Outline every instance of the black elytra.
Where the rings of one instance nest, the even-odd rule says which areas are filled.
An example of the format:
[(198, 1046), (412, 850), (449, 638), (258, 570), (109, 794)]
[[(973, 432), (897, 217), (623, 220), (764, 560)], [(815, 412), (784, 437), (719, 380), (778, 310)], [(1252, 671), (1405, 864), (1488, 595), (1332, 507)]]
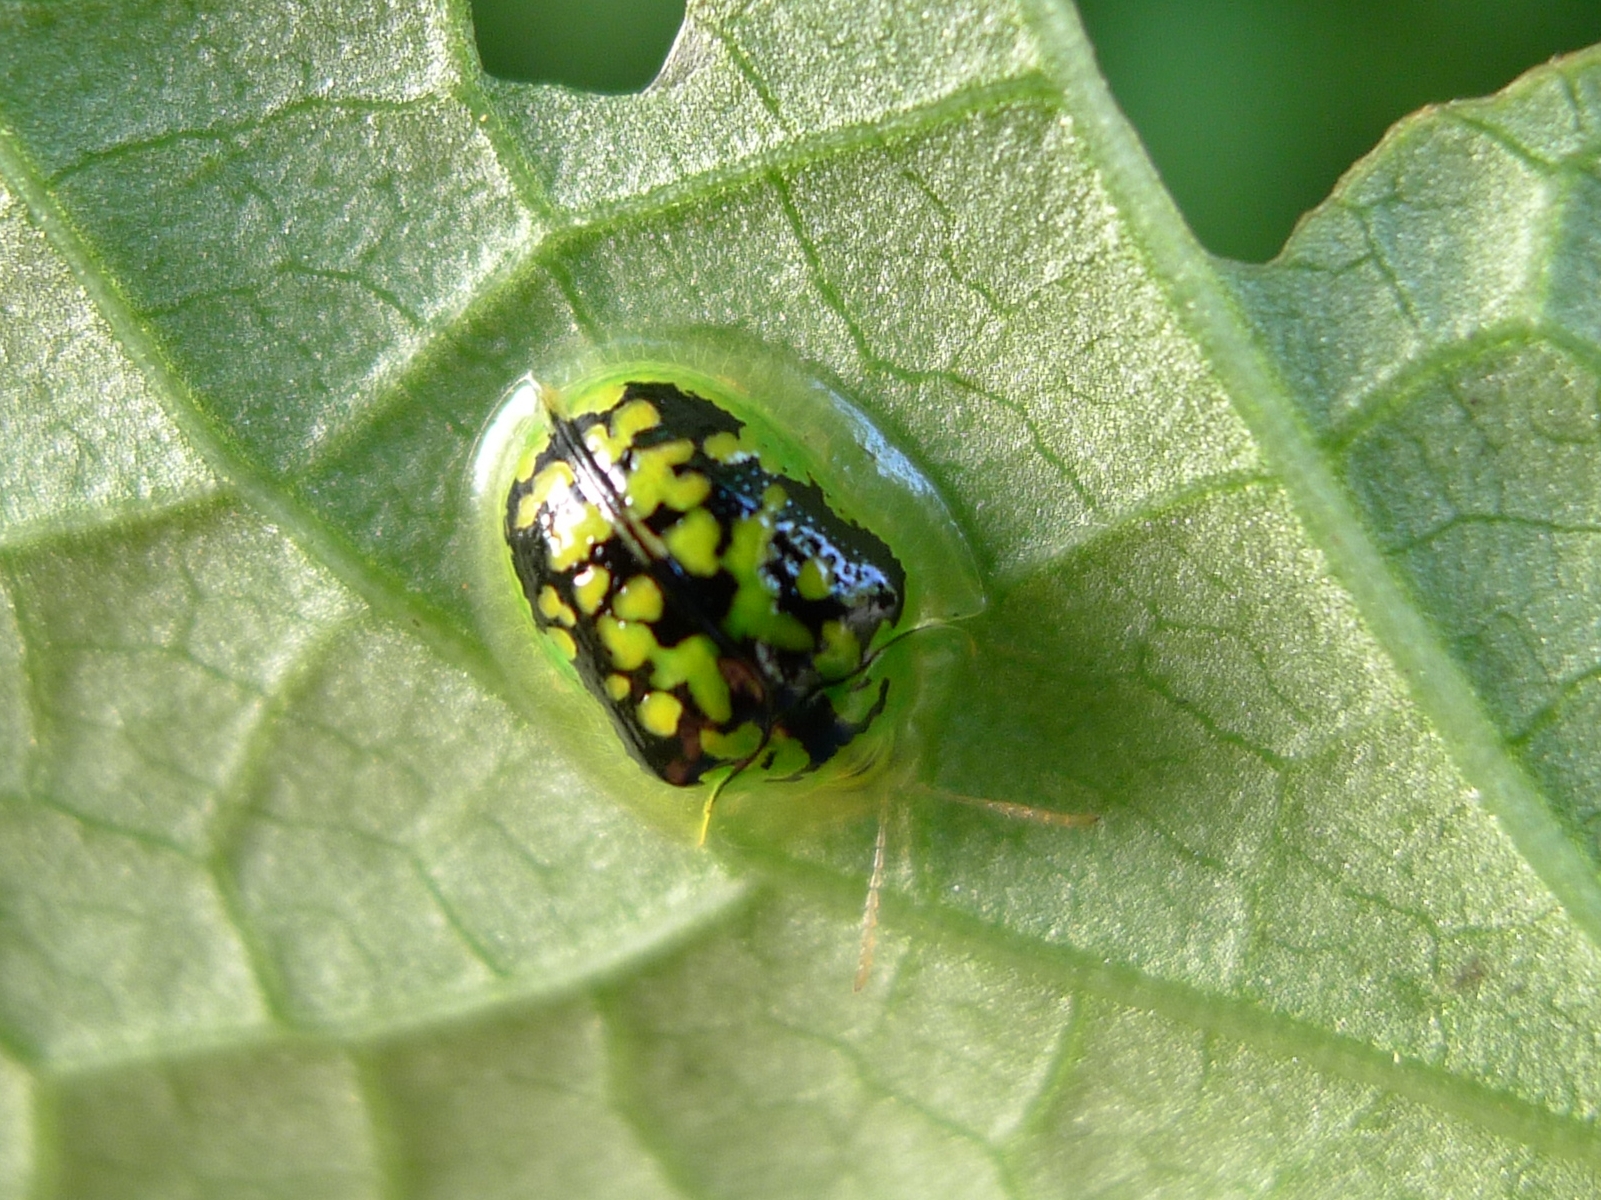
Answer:
[(746, 423), (707, 398), (665, 380), (638, 380), (610, 386), (597, 404), (588, 392), (568, 417), (547, 397), (549, 440), (524, 455), (506, 499), (505, 532), (514, 568), (537, 624), (573, 664), (585, 687), (604, 704), (623, 743), (645, 768), (672, 785), (689, 786), (723, 766), (725, 779), (751, 766), (783, 779), (814, 771), (864, 732), (885, 707), (890, 679), (871, 685), (867, 668), (902, 616), (906, 578), (901, 563), (881, 538), (839, 514), (818, 485), (769, 466)]

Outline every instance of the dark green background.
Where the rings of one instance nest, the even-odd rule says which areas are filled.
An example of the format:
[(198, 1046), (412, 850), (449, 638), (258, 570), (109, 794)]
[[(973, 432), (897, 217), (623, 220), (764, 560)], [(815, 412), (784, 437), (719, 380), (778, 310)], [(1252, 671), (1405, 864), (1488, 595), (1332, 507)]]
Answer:
[[(1596, 0), (1080, 0), (1079, 9), (1113, 89), (1200, 240), (1216, 253), (1261, 261), (1274, 255), (1299, 215), (1325, 197), (1343, 171), (1374, 145), (1389, 123), (1427, 103), (1494, 91), (1527, 68), (1555, 54), (1601, 41), (1601, 3)], [(483, 61), (494, 74), (611, 92), (633, 91), (649, 82), (668, 50), (683, 13), (683, 0), (473, 0)]]

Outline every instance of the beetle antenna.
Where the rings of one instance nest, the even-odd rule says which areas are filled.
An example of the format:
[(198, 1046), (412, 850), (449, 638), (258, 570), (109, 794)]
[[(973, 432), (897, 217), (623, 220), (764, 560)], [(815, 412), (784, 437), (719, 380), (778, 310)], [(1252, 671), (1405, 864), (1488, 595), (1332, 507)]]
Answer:
[(715, 783), (703, 807), (702, 819), (697, 838), (697, 847), (704, 847), (706, 842), (713, 810), (722, 793), (731, 782), (754, 762), (768, 745), (771, 737), (771, 726), (763, 729), (761, 741), (753, 751), (735, 764), (729, 772)]
[(968, 643), (969, 654), (976, 652), (976, 644), (971, 634), (960, 627), (959, 623), (968, 617), (933, 617), (925, 620), (892, 636), (881, 645), (869, 651), (855, 670), (843, 678), (848, 679), (868, 671), (882, 654), (903, 640), (919, 633), (935, 629), (956, 628)]

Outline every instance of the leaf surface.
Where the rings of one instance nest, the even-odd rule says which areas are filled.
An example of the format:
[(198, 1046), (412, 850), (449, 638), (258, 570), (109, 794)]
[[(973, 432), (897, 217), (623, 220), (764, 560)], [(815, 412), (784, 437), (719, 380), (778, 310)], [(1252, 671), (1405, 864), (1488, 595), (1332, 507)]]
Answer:
[[(0, 796), (0, 1196), (517, 1196), (1584, 1195), (1597, 1190), (1601, 1085), (1596, 692), (1597, 146), (1601, 61), (1587, 53), (1540, 70), (1497, 98), (1424, 114), (1398, 129), (1264, 269), (1218, 263), (1195, 247), (1106, 94), (1072, 16), (1041, 2), (694, 4), (662, 80), (642, 96), (600, 97), (498, 83), (477, 71), (463, 5), (0, 8)], [(515, 376), (621, 337), (705, 331), (794, 360), (850, 397), (936, 484), (972, 547), (988, 598), (954, 680), (895, 745), (910, 787), (731, 796), (710, 853), (691, 847), (697, 798), (646, 781), (581, 695), (518, 690), (480, 614), (470, 467), (476, 437)], [(879, 962), (865, 993), (851, 994), (859, 903), (883, 799), (892, 813)], [(1099, 813), (1092, 833), (1018, 824), (938, 793)]]

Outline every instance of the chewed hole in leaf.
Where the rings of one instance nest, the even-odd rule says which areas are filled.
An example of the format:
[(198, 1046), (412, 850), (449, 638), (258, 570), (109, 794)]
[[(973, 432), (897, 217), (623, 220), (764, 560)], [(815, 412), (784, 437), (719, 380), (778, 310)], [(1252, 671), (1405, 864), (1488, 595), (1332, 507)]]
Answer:
[(557, 84), (585, 91), (618, 94), (638, 91), (648, 86), (661, 69), (684, 18), (684, 0), (473, 0), (472, 8), (478, 48), (486, 72), (514, 81)]
[(1601, 6), (1579, 0), (1457, 0), (1397, 0), (1381, 5), (1310, 0), (1255, 0), (1249, 3), (1152, 4), (1113, 0), (1078, 0), (1077, 6), (1113, 93), (1135, 127), (1198, 239), (1213, 253), (1260, 263), (1276, 254), (1300, 215), (1322, 201), (1351, 162), (1371, 148), (1390, 125), (1423, 105), (1492, 92), (1539, 62), (1601, 40)]

